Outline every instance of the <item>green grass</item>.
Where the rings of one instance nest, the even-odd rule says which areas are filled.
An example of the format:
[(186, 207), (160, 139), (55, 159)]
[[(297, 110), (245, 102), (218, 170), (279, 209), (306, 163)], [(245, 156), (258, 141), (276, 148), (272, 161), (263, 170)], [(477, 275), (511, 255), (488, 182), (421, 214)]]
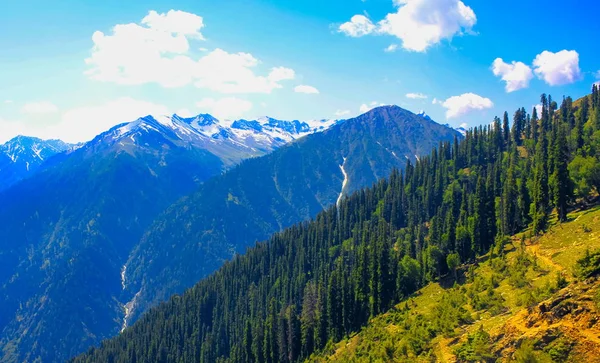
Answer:
[[(476, 336), (481, 327), (493, 336), (501, 333), (508, 319), (531, 306), (552, 296), (559, 289), (557, 276), (561, 274), (570, 281), (574, 280), (573, 273), (577, 262), (588, 249), (592, 251), (600, 249), (600, 205), (589, 210), (572, 213), (569, 222), (557, 225), (555, 220), (547, 233), (541, 237), (525, 241), (525, 245), (521, 245), (521, 235), (517, 235), (505, 246), (502, 257), (485, 256), (474, 270), (472, 277), (459, 286), (445, 289), (438, 283), (431, 283), (417, 293), (388, 312), (372, 319), (362, 331), (341, 342), (330, 346), (326, 352), (313, 356), (312, 361), (317, 362), (337, 361), (342, 362), (385, 362), (454, 361), (457, 348), (466, 344), (468, 336)], [(450, 310), (450, 315), (460, 313), (443, 304), (442, 300), (451, 300), (465, 296), (464, 317), (471, 317), (454, 329), (447, 330), (449, 325), (439, 320), (454, 318), (434, 313), (442, 307)], [(547, 358), (549, 353), (539, 351), (534, 354), (543, 361)], [(563, 347), (554, 347), (552, 353), (558, 355)], [(523, 235), (529, 236), (526, 230)], [(598, 299), (600, 305), (600, 291)]]

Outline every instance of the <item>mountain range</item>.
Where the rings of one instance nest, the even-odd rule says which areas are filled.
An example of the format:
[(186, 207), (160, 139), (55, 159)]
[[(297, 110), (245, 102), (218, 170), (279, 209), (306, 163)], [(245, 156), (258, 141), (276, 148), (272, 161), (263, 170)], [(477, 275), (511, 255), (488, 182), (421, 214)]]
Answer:
[(322, 209), (342, 200), (345, 196), (386, 176), (395, 168), (401, 168), (443, 141), (450, 142), (462, 136), (455, 131), (395, 106), (376, 108), (359, 117), (343, 121), (282, 121), (269, 118), (236, 121), (226, 124), (209, 115), (156, 117), (148, 116), (116, 126), (87, 143), (69, 148), (49, 158), (25, 179), (0, 192), (0, 252), (0, 331), (1, 361), (61, 361), (108, 337), (113, 336), (136, 320), (148, 308), (189, 287), (258, 240), (295, 223), (314, 217)]

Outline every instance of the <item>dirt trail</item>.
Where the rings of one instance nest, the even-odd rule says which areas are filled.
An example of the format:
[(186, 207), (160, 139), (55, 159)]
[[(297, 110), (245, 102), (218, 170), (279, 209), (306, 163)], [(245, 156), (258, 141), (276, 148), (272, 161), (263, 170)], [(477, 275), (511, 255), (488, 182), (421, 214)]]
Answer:
[(554, 262), (551, 257), (548, 256), (541, 250), (539, 241), (534, 244), (526, 245), (526, 251), (530, 254), (537, 257), (540, 260), (546, 265), (556, 270), (561, 272), (565, 270), (564, 267)]

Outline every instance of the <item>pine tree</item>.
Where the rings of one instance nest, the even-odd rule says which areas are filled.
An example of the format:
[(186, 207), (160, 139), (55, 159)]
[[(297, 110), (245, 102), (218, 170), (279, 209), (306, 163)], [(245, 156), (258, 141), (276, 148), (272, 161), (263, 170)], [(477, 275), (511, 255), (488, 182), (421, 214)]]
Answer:
[(534, 107), (532, 113), (530, 124), (531, 124), (531, 138), (535, 141), (533, 142), (537, 142), (538, 138), (539, 130), (539, 121), (536, 107)]
[(503, 117), (503, 136), (505, 148), (509, 145), (510, 139), (510, 134), (509, 119), (508, 112), (505, 111)]
[(533, 223), (533, 234), (536, 235), (546, 230), (549, 217), (549, 200), (547, 166), (547, 142), (544, 128), (542, 128), (536, 150), (535, 161), (535, 168), (533, 188), (533, 196), (532, 211), (531, 215)]
[(502, 196), (503, 214), (503, 229), (502, 231), (504, 235), (510, 235), (514, 234), (518, 226), (517, 219), (517, 190), (515, 170), (516, 156), (516, 149), (513, 149), (509, 157), (510, 159)]
[(566, 139), (565, 132), (563, 127), (557, 126), (557, 137), (553, 147), (552, 154), (553, 152), (554, 171), (551, 179), (553, 192), (554, 202), (557, 212), (559, 222), (567, 222), (567, 213), (568, 203), (572, 196), (572, 188), (568, 168), (568, 163), (569, 159), (568, 152), (568, 147)]

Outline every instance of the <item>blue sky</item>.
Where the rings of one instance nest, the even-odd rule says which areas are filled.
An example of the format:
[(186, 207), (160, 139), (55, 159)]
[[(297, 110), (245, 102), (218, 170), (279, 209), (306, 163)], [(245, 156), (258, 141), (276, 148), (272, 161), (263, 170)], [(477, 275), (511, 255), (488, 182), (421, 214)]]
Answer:
[(490, 122), (495, 116), (522, 106), (531, 109), (544, 91), (559, 99), (564, 95), (579, 97), (588, 93), (600, 70), (597, 40), (600, 29), (597, 14), (600, 6), (593, 0), (555, 1), (413, 0), (273, 1), (259, 0), (230, 0), (120, 1), (63, 0), (51, 3), (39, 0), (6, 0), (0, 12), (0, 126), (0, 142), (20, 134), (82, 142), (117, 123), (129, 121), (146, 114), (179, 112), (193, 114), (208, 112), (223, 118), (252, 118), (264, 115), (285, 119), (350, 118), (378, 104), (396, 104), (413, 111), (426, 110), (437, 122), (471, 126)]

